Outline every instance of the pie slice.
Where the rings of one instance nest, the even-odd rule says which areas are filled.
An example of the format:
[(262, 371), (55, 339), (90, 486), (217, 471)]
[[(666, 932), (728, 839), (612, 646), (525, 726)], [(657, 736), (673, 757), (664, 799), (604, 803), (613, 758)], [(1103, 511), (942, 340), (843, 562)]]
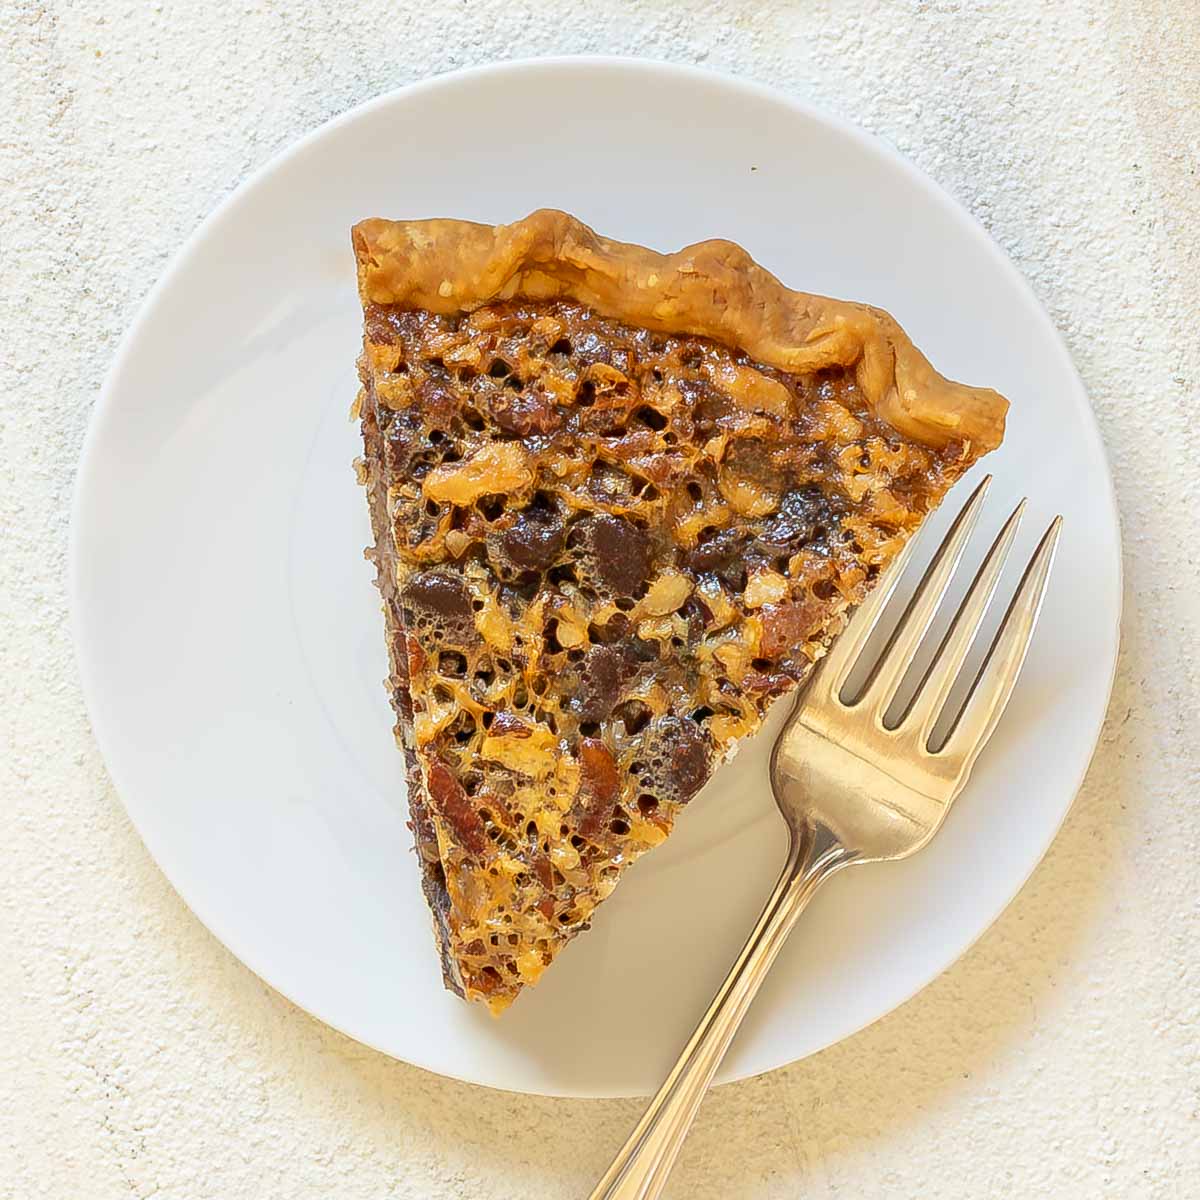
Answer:
[(731, 242), (707, 241), (670, 255), (603, 239), (563, 212), (545, 211), (497, 228), (455, 220), (363, 221), (352, 231), (365, 324), (359, 404), (365, 450), (360, 470), (368, 492), (391, 663), (389, 685), (407, 768), (411, 820), (448, 988), (500, 1011), (584, 928), (633, 860), (665, 839), (679, 813), (777, 698), (797, 686), (919, 523), (974, 460), (1000, 443), (1007, 404), (998, 394), (943, 379), (884, 311), (790, 291)]

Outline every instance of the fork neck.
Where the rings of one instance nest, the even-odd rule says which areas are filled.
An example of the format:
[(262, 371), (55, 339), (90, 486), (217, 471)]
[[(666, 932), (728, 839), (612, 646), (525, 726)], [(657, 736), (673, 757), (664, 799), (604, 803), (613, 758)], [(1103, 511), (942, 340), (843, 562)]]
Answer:
[(792, 827), (788, 858), (783, 873), (783, 879), (789, 886), (799, 879), (811, 879), (815, 884), (833, 872), (854, 862), (858, 855), (846, 847), (824, 823), (818, 821), (807, 822), (798, 829)]

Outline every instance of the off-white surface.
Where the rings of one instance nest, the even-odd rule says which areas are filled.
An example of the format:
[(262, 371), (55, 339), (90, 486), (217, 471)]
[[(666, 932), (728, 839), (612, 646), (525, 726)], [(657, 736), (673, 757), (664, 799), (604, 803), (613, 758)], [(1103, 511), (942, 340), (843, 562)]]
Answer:
[(366, 97), (432, 71), (521, 52), (626, 51), (706, 63), (778, 83), (888, 137), (970, 207), (1016, 259), (1066, 335), (1107, 435), (1125, 524), (1128, 575), (1124, 654), (1108, 728), (1084, 792), (1050, 854), (1017, 902), (962, 962), (904, 1009), (817, 1059), (715, 1094), (702, 1115), (670, 1194), (697, 1197), (986, 1197), (1002, 1195), (1193, 1197), (1200, 1188), (1200, 907), (1195, 556), (1198, 446), (1190, 424), (1200, 388), (1200, 180), (1200, 14), (1193, 4), (816, 4), (370, 5), (217, 7), (203, 19), (197, 6), (6, 5), (0, 12), (0, 274), (2, 653), (0, 1051), (0, 1195), (228, 1197), (572, 1197), (582, 1195), (636, 1115), (633, 1103), (528, 1100), (445, 1082), (356, 1047), (279, 1000), (202, 931), (150, 862), (109, 785), (83, 716), (65, 618), (64, 555), (70, 481), (89, 406), (121, 331), (177, 243), (243, 175), (301, 132)]

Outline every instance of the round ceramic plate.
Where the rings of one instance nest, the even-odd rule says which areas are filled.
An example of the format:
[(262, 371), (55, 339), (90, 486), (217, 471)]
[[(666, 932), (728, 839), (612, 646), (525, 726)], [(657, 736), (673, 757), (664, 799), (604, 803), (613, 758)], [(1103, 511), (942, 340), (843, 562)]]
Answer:
[(764, 88), (689, 69), (627, 60), (540, 60), (444, 76), (378, 99), (316, 130), (240, 187), (181, 250), (125, 339), (91, 421), (74, 504), (72, 598), (83, 680), (96, 734), (132, 818), (159, 864), (200, 919), (254, 971), (310, 1013), (383, 1052), (445, 1074), (506, 1089), (585, 1096), (644, 1093), (656, 1086), (747, 933), (785, 852), (765, 780), (770, 731), (749, 745), (695, 800), (670, 841), (641, 862), (552, 970), (499, 1021), (443, 991), (406, 819), (402, 764), (392, 739), (381, 612), (362, 549), (370, 539), (366, 505), (350, 465), (359, 445), (349, 417), (361, 331), (348, 229), (364, 216), (449, 216), (504, 223), (543, 205), (569, 210), (608, 236), (670, 250), (712, 235), (736, 240), (791, 286), (887, 307), (945, 374), (998, 388), (1013, 400), (1007, 442), (986, 464), (996, 478), (984, 521), (997, 525), (1020, 494), (1030, 496), (1025, 550), (1056, 511), (1066, 516), (1060, 556), (1030, 659), (1003, 723), (937, 840), (912, 861), (842, 874), (815, 900), (775, 968), (721, 1072), (725, 1081), (780, 1066), (835, 1042), (892, 1009), (948, 967), (997, 916), (1040, 859), (1073, 799), (1101, 727), (1119, 640), (1119, 531), (1103, 450), (1082, 386), (1051, 323), (1010, 263), (962, 208), (891, 151), (855, 129)]

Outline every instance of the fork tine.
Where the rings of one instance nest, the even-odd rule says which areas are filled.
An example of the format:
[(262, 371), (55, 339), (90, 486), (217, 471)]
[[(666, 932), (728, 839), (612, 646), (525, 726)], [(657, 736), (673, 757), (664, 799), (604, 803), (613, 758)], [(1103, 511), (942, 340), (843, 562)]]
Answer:
[(873, 669), (863, 690), (853, 703), (869, 702), (881, 720), (894, 698), (904, 676), (912, 664), (916, 651), (925, 636), (949, 585), (976, 524), (991, 480), (990, 476), (982, 481), (954, 520)]
[(976, 574), (964, 600), (898, 725), (920, 729), (920, 745), (926, 745), (980, 628), (995, 591), (1016, 535), (1026, 504), (1024, 498), (1017, 506), (998, 534)]
[(1027, 567), (1017, 590), (968, 695), (967, 699), (944, 744), (936, 752), (961, 762), (960, 772), (964, 775), (993, 732), (1009, 699), (1025, 658), (1043, 601), (1062, 525), (1062, 516), (1057, 516), (1046, 531)]

